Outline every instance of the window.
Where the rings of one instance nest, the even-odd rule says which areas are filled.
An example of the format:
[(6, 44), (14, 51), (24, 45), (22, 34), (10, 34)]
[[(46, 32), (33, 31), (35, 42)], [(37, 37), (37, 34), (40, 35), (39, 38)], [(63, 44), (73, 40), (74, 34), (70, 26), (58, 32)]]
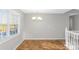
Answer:
[(0, 37), (6, 37), (7, 33), (7, 25), (5, 24), (0, 24)]
[(16, 15), (11, 15), (13, 16), (9, 16), (11, 17), (9, 22), (10, 30), (10, 35), (13, 35), (18, 33), (19, 29), (18, 30), (19, 24), (19, 17)]
[(14, 35), (14, 34), (18, 33), (18, 25), (16, 24), (10, 24), (10, 35)]
[(0, 38), (6, 37), (7, 35), (7, 27), (8, 29), (7, 25), (8, 27), (7, 23), (6, 14), (2, 14), (1, 12), (0, 17)]
[(20, 15), (18, 15), (10, 13), (0, 13), (0, 39), (1, 39), (14, 35), (18, 34), (20, 30), (20, 25), (19, 27), (20, 23)]

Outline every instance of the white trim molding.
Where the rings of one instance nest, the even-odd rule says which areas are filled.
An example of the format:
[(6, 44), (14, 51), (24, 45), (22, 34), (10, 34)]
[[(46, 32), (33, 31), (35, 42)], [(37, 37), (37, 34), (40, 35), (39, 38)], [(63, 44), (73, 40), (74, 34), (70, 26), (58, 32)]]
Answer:
[(24, 40), (65, 40), (65, 38), (24, 38)]

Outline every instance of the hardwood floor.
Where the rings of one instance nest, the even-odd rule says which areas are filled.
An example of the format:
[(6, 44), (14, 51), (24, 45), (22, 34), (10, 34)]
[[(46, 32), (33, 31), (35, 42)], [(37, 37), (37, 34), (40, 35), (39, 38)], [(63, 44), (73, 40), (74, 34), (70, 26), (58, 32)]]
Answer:
[(64, 44), (65, 44), (64, 40), (24, 40), (22, 44), (18, 47), (17, 46), (16, 50), (65, 50), (65, 48)]

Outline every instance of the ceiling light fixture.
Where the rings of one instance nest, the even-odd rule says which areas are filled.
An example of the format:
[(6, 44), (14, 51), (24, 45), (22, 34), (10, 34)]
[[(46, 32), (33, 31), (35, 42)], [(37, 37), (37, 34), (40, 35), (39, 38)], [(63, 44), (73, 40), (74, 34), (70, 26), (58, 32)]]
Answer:
[(36, 17), (32, 17), (32, 20), (36, 20)]
[(38, 20), (42, 20), (42, 17), (37, 17)]
[(42, 20), (42, 17), (32, 17), (32, 20), (35, 20), (33, 21), (38, 20), (38, 21)]

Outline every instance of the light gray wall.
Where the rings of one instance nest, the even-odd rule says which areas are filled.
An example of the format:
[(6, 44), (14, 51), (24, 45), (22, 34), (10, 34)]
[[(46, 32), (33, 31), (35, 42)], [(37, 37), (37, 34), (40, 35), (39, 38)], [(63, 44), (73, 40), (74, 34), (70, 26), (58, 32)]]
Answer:
[[(25, 26), (24, 30), (25, 28), (24, 33), (24, 38), (26, 39), (30, 38), (28, 39), (39, 38), (55, 38), (59, 39), (64, 38), (64, 33), (65, 35), (64, 31), (65, 33), (65, 27), (69, 26), (68, 25), (68, 23), (69, 19), (67, 15), (63, 14), (26, 14), (25, 19), (25, 24), (24, 28)], [(39, 16), (43, 18), (43, 20), (41, 21), (34, 21), (32, 20), (32, 16)]]
[(79, 15), (76, 15), (74, 21), (74, 30), (75, 30), (79, 31)]

